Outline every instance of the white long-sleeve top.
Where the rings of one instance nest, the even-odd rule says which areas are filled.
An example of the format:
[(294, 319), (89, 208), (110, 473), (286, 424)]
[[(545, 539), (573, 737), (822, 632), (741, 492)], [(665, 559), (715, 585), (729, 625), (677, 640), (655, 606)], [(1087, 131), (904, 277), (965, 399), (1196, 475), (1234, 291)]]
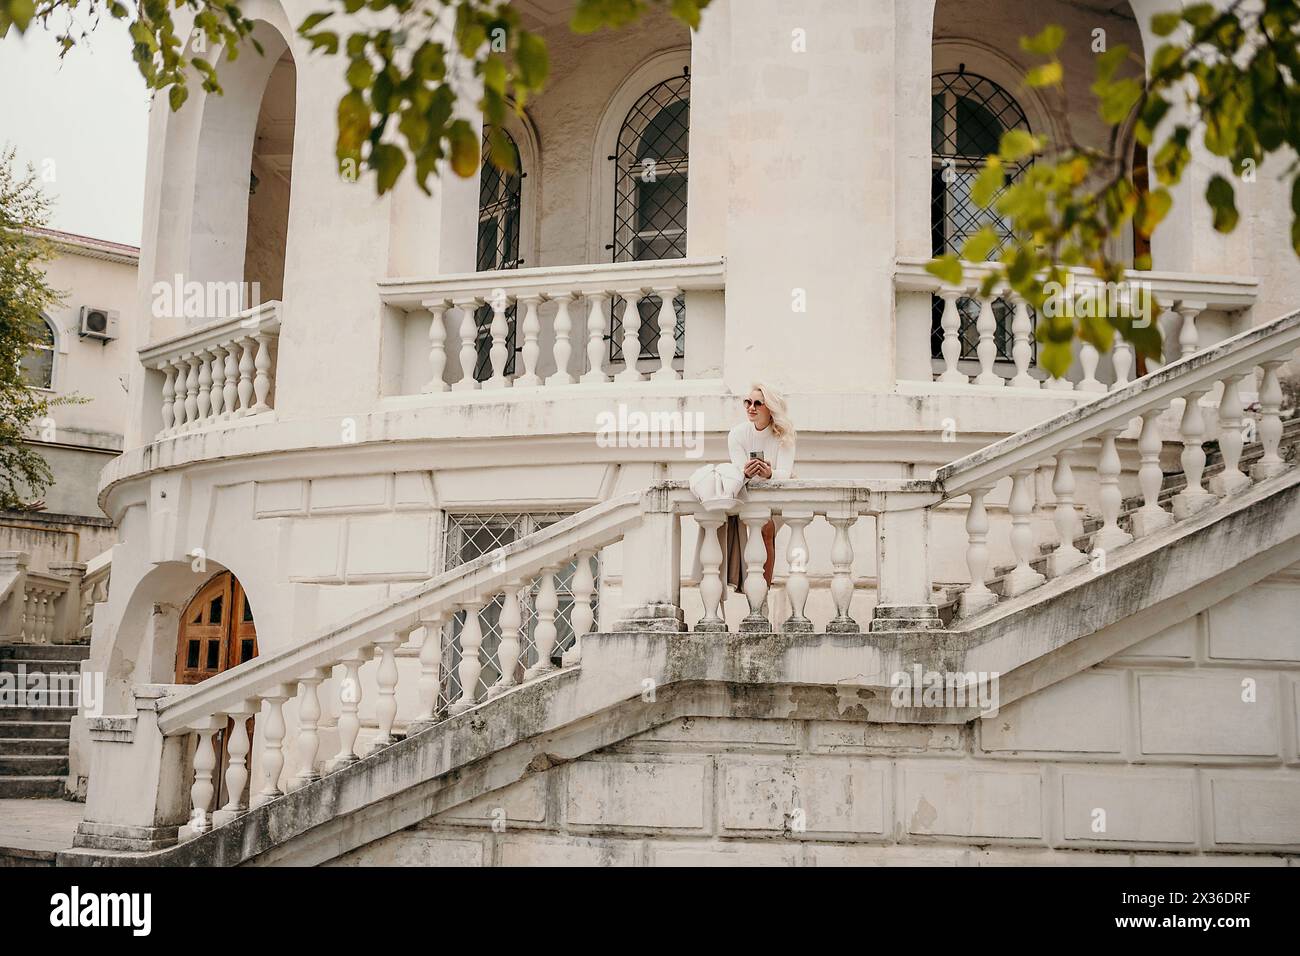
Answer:
[(743, 472), (752, 452), (762, 452), (765, 460), (773, 467), (772, 479), (790, 478), (793, 470), (795, 453), (795, 442), (793, 438), (783, 444), (777, 439), (770, 425), (762, 430), (757, 429), (747, 420), (732, 428), (728, 436), (728, 445), (731, 462)]

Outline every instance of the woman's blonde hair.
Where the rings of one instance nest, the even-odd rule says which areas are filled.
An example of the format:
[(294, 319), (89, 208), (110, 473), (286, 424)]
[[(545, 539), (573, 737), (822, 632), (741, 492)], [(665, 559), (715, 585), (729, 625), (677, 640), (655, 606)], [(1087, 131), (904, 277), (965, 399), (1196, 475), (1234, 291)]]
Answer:
[(788, 408), (784, 395), (772, 386), (760, 382), (756, 382), (751, 385), (751, 391), (758, 391), (762, 394), (764, 402), (772, 418), (771, 427), (776, 438), (783, 444), (787, 444), (795, 438), (795, 429), (789, 414)]

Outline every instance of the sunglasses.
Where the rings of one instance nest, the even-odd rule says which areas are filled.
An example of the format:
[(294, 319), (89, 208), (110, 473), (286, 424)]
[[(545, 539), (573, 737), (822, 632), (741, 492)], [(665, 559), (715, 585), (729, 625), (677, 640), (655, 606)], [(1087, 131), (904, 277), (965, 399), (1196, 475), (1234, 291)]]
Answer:
[(743, 400), (744, 407), (748, 409), (749, 407), (760, 408), (764, 407), (764, 402), (761, 400), (752, 400), (747, 398)]

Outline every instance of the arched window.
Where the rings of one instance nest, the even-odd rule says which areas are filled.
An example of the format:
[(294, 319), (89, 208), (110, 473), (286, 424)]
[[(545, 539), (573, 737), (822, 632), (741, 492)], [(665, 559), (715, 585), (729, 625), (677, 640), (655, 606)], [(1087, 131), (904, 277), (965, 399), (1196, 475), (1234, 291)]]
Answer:
[(33, 342), (20, 361), (20, 366), (25, 383), (33, 388), (52, 389), (54, 381), (54, 370), (56, 347), (56, 335), (53, 324), (44, 315), (34, 329)]
[[(509, 133), (502, 132), (514, 153), (514, 172), (499, 169), (489, 158), (488, 130), (485, 130), (482, 145), (476, 263), (476, 272), (515, 269), (522, 264), (520, 248), (522, 183), (526, 175), (517, 145)], [(489, 304), (478, 308), (475, 316), (477, 353), (475, 379), (481, 382), (492, 376), (490, 351), (493, 310)], [(511, 303), (506, 312), (508, 326), (506, 375), (514, 375), (516, 348), (516, 305)]]
[[(628, 112), (619, 133), (615, 154), (612, 260), (620, 262), (685, 258), (687, 249), (687, 189), (688, 181), (690, 76), (687, 72), (659, 83), (642, 95)], [(638, 303), (640, 358), (657, 358), (659, 297), (646, 296)], [(610, 362), (622, 361), (622, 317), (627, 305), (621, 301), (615, 305), (610, 342)], [(676, 357), (683, 356), (685, 307), (684, 296), (674, 300)]]
[[(1023, 109), (1001, 86), (985, 77), (965, 71), (964, 64), (958, 71), (935, 74), (932, 85), (932, 251), (935, 256), (959, 252), (968, 237), (991, 224), (999, 239), (987, 258), (995, 259), (1013, 236), (1008, 223), (990, 209), (979, 208), (972, 200), (969, 192), (988, 154), (997, 152), (1003, 132), (1013, 129), (1031, 130)], [(959, 303), (961, 358), (974, 358), (978, 342), (977, 322), (980, 305), (973, 299), (960, 299)], [(1011, 344), (1010, 324), (1012, 311), (1011, 304), (999, 298), (993, 305), (997, 326), (995, 337), (998, 359), (1009, 359)], [(936, 296), (932, 330), (932, 355), (939, 358), (943, 334), (940, 324), (942, 302)], [(1006, 183), (1009, 187), (1033, 162), (1027, 159), (1009, 166)]]

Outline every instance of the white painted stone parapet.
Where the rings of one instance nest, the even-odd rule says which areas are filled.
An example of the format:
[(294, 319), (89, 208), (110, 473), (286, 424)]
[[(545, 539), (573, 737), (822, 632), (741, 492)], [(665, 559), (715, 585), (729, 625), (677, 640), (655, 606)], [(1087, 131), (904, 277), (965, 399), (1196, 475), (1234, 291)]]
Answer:
[(275, 403), (276, 354), (280, 322), (280, 302), (272, 301), (139, 350), (141, 364), (161, 374), (160, 411), (162, 426), (155, 437), (161, 439), (273, 411)]
[[(1078, 382), (1066, 378), (1041, 380), (1032, 373), (1033, 329), (1026, 303), (1006, 289), (995, 289), (993, 296), (980, 295), (980, 286), (992, 269), (988, 263), (963, 262), (962, 284), (950, 287), (924, 268), (929, 260), (903, 258), (895, 264), (895, 290), (901, 295), (937, 296), (944, 303), (940, 322), (943, 332), (941, 369), (934, 378), (942, 383), (1102, 393), (1127, 386), (1137, 367), (1132, 347), (1117, 334), (1109, 354), (1111, 372), (1109, 384), (1097, 378), (1101, 355), (1092, 344), (1081, 343), (1078, 356)], [(1164, 362), (1196, 352), (1200, 343), (1195, 321), (1200, 313), (1211, 310), (1236, 314), (1255, 305), (1259, 283), (1254, 277), (1189, 275), (1164, 271), (1126, 271), (1124, 287), (1114, 293), (1121, 297), (1137, 286), (1147, 291), (1161, 311), (1152, 320), (1159, 323), (1164, 339)], [(961, 369), (963, 345), (958, 304), (964, 300), (979, 304), (979, 318), (976, 324), (978, 373), (971, 376)], [(1000, 299), (1012, 309), (1010, 363), (997, 361), (995, 303)], [(1107, 294), (1105, 288), (1090, 270), (1078, 267), (1065, 270), (1077, 291), (1097, 297)], [(1161, 367), (1158, 362), (1150, 361), (1150, 371)], [(910, 316), (929, 315), (928, 308)], [(918, 343), (922, 337), (914, 336), (907, 341)], [(929, 335), (923, 336), (928, 349)]]
[[(383, 303), (409, 313), (425, 309), (433, 316), (429, 328), (429, 379), (423, 390), (433, 392), (610, 382), (675, 381), (684, 375), (675, 359), (676, 299), (695, 292), (721, 293), (725, 287), (725, 262), (721, 257), (487, 271), (430, 279), (389, 279), (378, 282)], [(639, 304), (645, 301), (655, 303), (656, 344), (651, 368), (638, 369), (636, 357), (641, 353)], [(623, 321), (618, 343), (624, 356), (620, 372), (606, 366), (614, 318), (621, 302)], [(472, 373), (480, 361), (481, 337), (491, 366), (481, 382)], [(452, 356), (458, 359), (458, 371), (449, 367)], [(506, 346), (513, 339), (517, 356)]]

